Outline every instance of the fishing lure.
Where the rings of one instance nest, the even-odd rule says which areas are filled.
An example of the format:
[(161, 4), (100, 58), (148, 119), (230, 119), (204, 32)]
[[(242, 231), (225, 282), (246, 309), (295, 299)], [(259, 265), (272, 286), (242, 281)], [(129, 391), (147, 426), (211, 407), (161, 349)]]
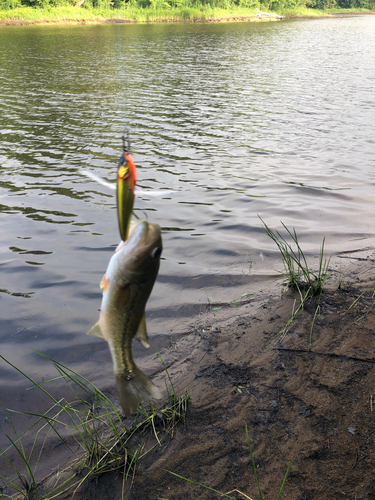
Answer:
[(126, 241), (128, 234), (131, 219), (133, 210), (135, 194), (136, 172), (136, 167), (132, 158), (129, 152), (125, 150), (120, 157), (117, 174), (117, 209), (119, 229), (122, 241)]
[(109, 182), (90, 171), (82, 169), (79, 172), (97, 183), (104, 186), (109, 189), (117, 191), (117, 205), (118, 223), (121, 240), (125, 242), (128, 237), (129, 229), (133, 210), (135, 195), (143, 195), (149, 197), (153, 197), (169, 195), (176, 192), (168, 189), (156, 190), (144, 190), (136, 186), (137, 175), (136, 168), (132, 157), (129, 152), (130, 148), (130, 143), (128, 137), (123, 137), (123, 144), (124, 150), (120, 158), (117, 171), (117, 183)]

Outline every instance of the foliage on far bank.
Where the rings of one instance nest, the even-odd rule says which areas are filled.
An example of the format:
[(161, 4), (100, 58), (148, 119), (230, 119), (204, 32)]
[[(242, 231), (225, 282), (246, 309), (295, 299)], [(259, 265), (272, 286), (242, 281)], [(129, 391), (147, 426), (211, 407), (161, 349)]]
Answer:
[[(183, 21), (192, 22), (199, 22), (224, 18), (234, 18), (255, 16), (259, 13), (255, 10), (242, 7), (215, 8), (208, 4), (198, 7), (189, 7), (185, 6), (169, 8), (165, 6), (149, 7), (140, 8), (135, 6), (128, 6), (118, 9), (110, 7), (111, 6), (83, 8), (70, 5), (55, 7), (50, 6), (37, 8), (29, 6), (24, 6), (0, 11), (0, 20), (11, 20), (11, 24), (22, 24), (50, 22), (54, 23), (75, 22), (102, 22), (113, 19), (131, 22), (179, 22)], [(306, 16), (320, 15), (321, 11), (304, 8), (304, 12), (293, 10), (293, 16)], [(0, 0), (0, 6), (2, 1), (20, 1), (18, 0)], [(264, 6), (260, 5), (260, 10), (265, 10)]]
[(202, 20), (215, 17), (224, 17), (230, 15), (248, 16), (257, 14), (256, 8), (264, 11), (292, 15), (313, 15), (318, 9), (375, 9), (375, 0), (85, 0), (80, 2), (76, 0), (0, 0), (0, 18), (4, 19), (11, 18), (30, 20), (39, 20), (42, 13), (45, 19), (94, 19), (95, 17), (133, 19), (143, 21), (164, 19), (165, 20)]

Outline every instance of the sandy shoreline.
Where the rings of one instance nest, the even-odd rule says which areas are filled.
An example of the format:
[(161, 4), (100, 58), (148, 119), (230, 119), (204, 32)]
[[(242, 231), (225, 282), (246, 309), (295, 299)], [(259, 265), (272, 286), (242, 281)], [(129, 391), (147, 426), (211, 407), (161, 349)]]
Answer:
[[(375, 391), (375, 311), (373, 293), (375, 286), (375, 252), (371, 250), (342, 255), (322, 296), (319, 311), (315, 317), (317, 303), (313, 302), (297, 316), (284, 339), (274, 342), (275, 337), (289, 320), (298, 295), (290, 291), (284, 292), (281, 285), (268, 300), (256, 299), (252, 306), (240, 308), (237, 318), (216, 323), (212, 312), (195, 332), (180, 341), (188, 345), (184, 355), (170, 367), (170, 374), (180, 392), (188, 388), (192, 398), (185, 425), (181, 424), (168, 446), (155, 448), (140, 464), (132, 485), (128, 484), (126, 499), (162, 498), (170, 500), (191, 499), (214, 499), (220, 496), (169, 474), (170, 471), (225, 493), (237, 499), (258, 498), (245, 432), (247, 424), (264, 498), (275, 498), (280, 487), (289, 461), (293, 461), (284, 491), (288, 499), (327, 500), (347, 498), (370, 499), (375, 495), (373, 476), (375, 463), (373, 395)], [(150, 436), (149, 447), (154, 442)]]

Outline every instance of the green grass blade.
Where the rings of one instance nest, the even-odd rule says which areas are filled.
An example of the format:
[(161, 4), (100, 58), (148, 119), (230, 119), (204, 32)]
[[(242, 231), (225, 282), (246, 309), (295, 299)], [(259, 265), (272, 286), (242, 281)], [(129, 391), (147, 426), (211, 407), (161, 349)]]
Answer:
[(222, 496), (224, 495), (231, 500), (237, 500), (233, 497), (229, 496), (224, 493), (202, 484), (184, 477), (171, 471), (167, 471), (171, 474), (179, 478), (187, 481), (198, 486), (202, 487), (206, 489), (214, 492), (221, 495)]
[(247, 425), (246, 426), (245, 425), (247, 441), (251, 458), (254, 472), (260, 500), (263, 500), (263, 498), (257, 473), (255, 463), (253, 456), (250, 442)]
[[(25, 493), (18, 485), (8, 478), (0, 474), (0, 479), (2, 479), (6, 485), (7, 484), (8, 484), (10, 488), (19, 493), (25, 498), (26, 497)], [(2, 492), (1, 495), (3, 495), (3, 497), (8, 498), (12, 500), (14, 500), (14, 496), (7, 495)], [(8, 460), (10, 464), (14, 467), (14, 465)]]
[(30, 377), (25, 373), (14, 365), (9, 361), (1, 355), (0, 354), (0, 358), (4, 361), (11, 366), (23, 376), (29, 380), (34, 386), (38, 387), (51, 399), (56, 403), (57, 403), (57, 400), (47, 391), (36, 382)]
[(12, 443), (14, 448), (18, 453), (25, 464), (28, 474), (30, 481), (30, 488), (34, 489), (36, 493), (37, 499), (40, 499), (39, 494), (35, 480), (35, 478), (30, 466), (30, 464), (25, 455), (22, 447), (22, 452), (13, 441), (7, 434), (6, 436), (11, 443)]
[(170, 383), (174, 395), (174, 399), (173, 404), (175, 404), (177, 399), (173, 383), (172, 382), (172, 381), (167, 368), (159, 352), (156, 349), (157, 354), (161, 361), (164, 367)]
[(292, 464), (292, 460), (290, 460), (287, 470), (284, 477), (283, 482), (278, 495), (277, 500), (280, 500), (283, 489), (285, 485), (286, 480), (291, 466)]
[(311, 347), (312, 340), (312, 336), (313, 326), (314, 326), (317, 315), (320, 313), (320, 306), (319, 303), (315, 311), (313, 319), (310, 330), (310, 335), (309, 344)]
[(349, 307), (348, 310), (349, 311), (360, 299), (365, 293), (367, 291), (371, 288), (369, 287), (367, 287), (352, 303)]

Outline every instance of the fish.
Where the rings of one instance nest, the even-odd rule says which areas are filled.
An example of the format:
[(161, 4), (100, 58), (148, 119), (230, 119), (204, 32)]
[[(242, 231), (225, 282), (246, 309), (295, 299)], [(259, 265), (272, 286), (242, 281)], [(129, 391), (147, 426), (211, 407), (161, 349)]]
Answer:
[(149, 344), (145, 319), (145, 307), (154, 285), (158, 273), (162, 248), (161, 230), (159, 225), (147, 221), (143, 219), (139, 219), (131, 224), (127, 241), (121, 241), (111, 259), (101, 282), (103, 293), (99, 321), (89, 330), (88, 335), (104, 338), (108, 343), (112, 358), (121, 407), (126, 417), (136, 411), (140, 402), (152, 399), (160, 399), (162, 395), (161, 391), (135, 364), (132, 354), (132, 341), (134, 337), (148, 348)]
[(126, 241), (128, 234), (131, 219), (133, 210), (135, 194), (136, 172), (136, 168), (133, 160), (130, 154), (126, 151), (124, 151), (120, 158), (117, 175), (117, 209), (119, 229), (122, 241)]

